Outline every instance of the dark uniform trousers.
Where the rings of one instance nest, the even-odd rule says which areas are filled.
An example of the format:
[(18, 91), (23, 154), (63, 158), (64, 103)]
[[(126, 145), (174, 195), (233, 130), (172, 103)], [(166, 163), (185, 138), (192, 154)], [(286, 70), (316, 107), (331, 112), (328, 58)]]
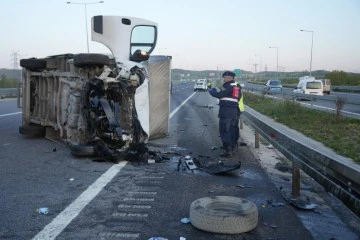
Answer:
[(234, 150), (237, 140), (239, 133), (236, 133), (237, 130), (238, 132), (238, 119), (224, 118), (220, 118), (219, 121), (219, 130), (221, 139), (225, 148), (231, 147), (229, 148), (232, 148), (228, 150)]

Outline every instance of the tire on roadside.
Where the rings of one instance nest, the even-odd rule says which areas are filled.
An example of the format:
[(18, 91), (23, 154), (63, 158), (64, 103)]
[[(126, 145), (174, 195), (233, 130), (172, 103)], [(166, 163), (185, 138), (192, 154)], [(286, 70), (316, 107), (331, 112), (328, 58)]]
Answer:
[(258, 222), (258, 210), (256, 205), (252, 202), (245, 199), (229, 196), (215, 196), (213, 197), (206, 197), (198, 199), (192, 202), (190, 206), (190, 218), (193, 226), (199, 229), (210, 232), (228, 234), (236, 234), (250, 231), (256, 227)]
[(69, 148), (71, 148), (71, 154), (75, 157), (93, 157), (95, 154), (94, 146), (88, 145), (83, 145), (79, 144), (81, 145), (73, 145)]
[(20, 66), (24, 68), (26, 68), (33, 71), (41, 71), (45, 69), (46, 69), (46, 60), (44, 59), (31, 58), (27, 59), (21, 59), (20, 62)]
[(45, 127), (40, 125), (24, 125), (19, 127), (19, 133), (28, 137), (37, 138), (45, 137)]
[(97, 66), (101, 68), (105, 65), (109, 65), (109, 63), (110, 61), (108, 56), (101, 54), (78, 54), (74, 56), (74, 66), (82, 68), (83, 67), (93, 66)]

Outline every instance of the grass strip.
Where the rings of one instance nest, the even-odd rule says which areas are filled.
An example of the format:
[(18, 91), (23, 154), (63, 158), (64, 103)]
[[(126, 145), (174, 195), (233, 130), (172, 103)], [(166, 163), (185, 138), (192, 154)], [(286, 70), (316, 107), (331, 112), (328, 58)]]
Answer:
[(340, 155), (353, 159), (355, 162), (360, 163), (360, 120), (358, 119), (350, 118), (303, 107), (297, 102), (289, 100), (282, 101), (251, 93), (245, 92), (244, 95), (244, 103), (260, 113), (269, 117), (311, 138), (322, 143), (326, 146), (332, 149)]

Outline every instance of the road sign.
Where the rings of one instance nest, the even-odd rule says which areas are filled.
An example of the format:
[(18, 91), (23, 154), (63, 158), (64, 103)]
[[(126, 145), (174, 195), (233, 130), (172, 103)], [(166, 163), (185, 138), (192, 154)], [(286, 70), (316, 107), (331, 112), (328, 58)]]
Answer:
[(234, 73), (236, 74), (240, 74), (241, 70), (239, 69), (234, 69)]

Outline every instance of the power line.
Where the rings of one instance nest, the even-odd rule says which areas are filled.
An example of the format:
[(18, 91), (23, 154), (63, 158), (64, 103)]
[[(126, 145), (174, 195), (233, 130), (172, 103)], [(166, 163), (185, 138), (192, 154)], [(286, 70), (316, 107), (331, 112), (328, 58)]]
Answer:
[(13, 65), (13, 78), (16, 79), (20, 77), (18, 75), (17, 77), (17, 72), (19, 64), (19, 57), (21, 57), (21, 54), (20, 56), (19, 51), (12, 51), (11, 54), (11, 58)]

